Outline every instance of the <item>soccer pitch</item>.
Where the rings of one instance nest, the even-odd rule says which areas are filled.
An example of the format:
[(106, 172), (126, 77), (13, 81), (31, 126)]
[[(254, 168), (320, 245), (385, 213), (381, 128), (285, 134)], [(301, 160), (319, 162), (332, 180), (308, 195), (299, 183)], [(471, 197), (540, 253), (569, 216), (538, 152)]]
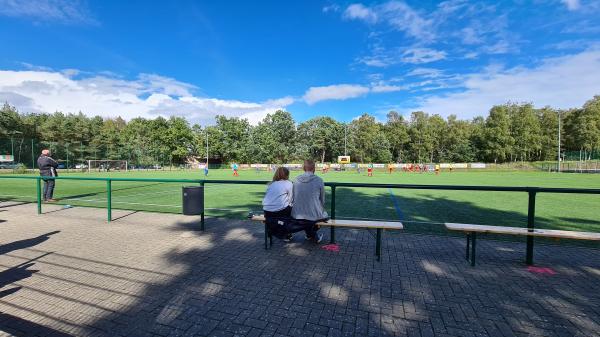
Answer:
[[(407, 229), (426, 232), (439, 230), (443, 222), (452, 222), (510, 226), (527, 226), (527, 193), (519, 192), (411, 190), (379, 188), (349, 188), (337, 187), (336, 192), (336, 214), (338, 218), (402, 220)], [(317, 172), (325, 181), (339, 182), (455, 185), (516, 186), (590, 188), (600, 188), (600, 175), (586, 174), (562, 174), (539, 172), (443, 172), (439, 175), (399, 172), (390, 173), (378, 171), (371, 177), (354, 171), (340, 172), (331, 171), (325, 174)], [(544, 228), (600, 232), (600, 195), (559, 194), (539, 193), (536, 200), (536, 227)], [(178, 183), (130, 182), (112, 181), (112, 208), (125, 210), (181, 213), (181, 187), (191, 185)], [(250, 211), (260, 211), (266, 185), (207, 184), (205, 188), (205, 204), (207, 216), (242, 218)], [(59, 204), (67, 205), (106, 208), (106, 182), (100, 181), (58, 180), (55, 195), (60, 200)], [(100, 173), (70, 173), (60, 172), (62, 176), (137, 178), (204, 179), (202, 172), (197, 171), (143, 171)], [(35, 180), (11, 179), (0, 179), (0, 200), (36, 201)], [(249, 180), (271, 180), (271, 172), (240, 171), (240, 177), (233, 177), (231, 170), (211, 170), (208, 179)], [(328, 210), (330, 206), (330, 189), (326, 186)], [(292, 179), (301, 172), (292, 172)]]

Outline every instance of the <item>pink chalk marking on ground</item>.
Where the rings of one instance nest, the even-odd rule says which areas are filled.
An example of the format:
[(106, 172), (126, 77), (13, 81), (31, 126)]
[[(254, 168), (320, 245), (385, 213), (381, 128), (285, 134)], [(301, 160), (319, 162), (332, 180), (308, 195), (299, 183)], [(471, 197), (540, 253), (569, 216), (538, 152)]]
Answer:
[(338, 244), (326, 244), (328, 245), (323, 245), (321, 248), (325, 250), (335, 252), (339, 252), (340, 250), (340, 248)]
[(533, 273), (540, 274), (554, 275), (557, 273), (552, 269), (553, 268), (528, 266), (527, 269), (528, 271)]

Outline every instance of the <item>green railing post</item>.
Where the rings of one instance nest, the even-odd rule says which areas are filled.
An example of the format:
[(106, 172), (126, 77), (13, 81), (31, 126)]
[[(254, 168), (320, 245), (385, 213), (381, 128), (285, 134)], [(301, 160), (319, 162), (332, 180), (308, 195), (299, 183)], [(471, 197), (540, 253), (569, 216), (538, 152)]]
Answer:
[[(527, 225), (528, 231), (533, 232), (535, 224), (535, 208), (536, 192), (530, 190), (528, 193), (529, 197), (528, 206), (528, 221)], [(528, 265), (533, 265), (533, 255), (534, 241), (534, 237), (530, 235), (531, 236), (527, 236), (527, 241), (526, 264)]]
[[(330, 217), (333, 221), (336, 218), (335, 211), (336, 203), (335, 205), (336, 191), (336, 185), (332, 185), (331, 188), (331, 212)], [(330, 243), (335, 243), (335, 226), (330, 226)]]
[(201, 231), (204, 231), (205, 229), (205, 212), (204, 208), (205, 204), (204, 199), (204, 181), (201, 181), (200, 186), (201, 184), (202, 190), (202, 204), (201, 223)]
[(42, 212), (42, 199), (41, 192), (42, 194), (41, 187), (41, 177), (37, 177), (36, 189), (37, 191), (37, 210), (38, 214), (41, 214)]
[(111, 181), (109, 178), (107, 181), (106, 179), (107, 185), (107, 221), (110, 222), (112, 218), (112, 208), (111, 185)]

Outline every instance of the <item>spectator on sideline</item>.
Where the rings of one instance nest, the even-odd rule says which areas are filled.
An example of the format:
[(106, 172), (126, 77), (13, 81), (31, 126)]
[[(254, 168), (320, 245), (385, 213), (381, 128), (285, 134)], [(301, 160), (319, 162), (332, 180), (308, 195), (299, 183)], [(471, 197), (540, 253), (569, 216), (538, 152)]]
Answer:
[[(293, 184), (289, 179), (289, 170), (284, 167), (279, 167), (275, 172), (273, 179), (269, 184), (266, 191), (265, 196), (262, 202), (265, 219), (291, 219), (293, 191)], [(293, 235), (289, 233), (284, 241), (289, 242)]]
[[(57, 171), (58, 163), (54, 159), (50, 157), (52, 153), (47, 149), (43, 149), (40, 156), (37, 161), (41, 176), (46, 177), (58, 177)], [(44, 179), (43, 196), (43, 200), (46, 202), (56, 202), (57, 200), (53, 198), (53, 194), (55, 185), (55, 179)]]
[(292, 201), (293, 205), (291, 214), (293, 218), (300, 220), (306, 223), (305, 231), (306, 233), (306, 238), (314, 240), (319, 244), (322, 240), (323, 234), (317, 232), (319, 228), (315, 224), (320, 221), (327, 221), (328, 215), (324, 209), (325, 201), (325, 196), (324, 183), (322, 179), (315, 175), (315, 163), (311, 160), (305, 160), (303, 166), (304, 174), (297, 177), (293, 185), (293, 197)]

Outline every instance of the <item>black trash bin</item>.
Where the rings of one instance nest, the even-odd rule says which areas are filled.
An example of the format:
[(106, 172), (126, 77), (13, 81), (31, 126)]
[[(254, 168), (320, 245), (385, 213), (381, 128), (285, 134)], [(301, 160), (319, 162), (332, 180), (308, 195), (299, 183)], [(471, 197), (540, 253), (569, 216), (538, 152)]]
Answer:
[(182, 189), (182, 207), (184, 215), (201, 215), (204, 210), (204, 199), (203, 186), (183, 186)]

